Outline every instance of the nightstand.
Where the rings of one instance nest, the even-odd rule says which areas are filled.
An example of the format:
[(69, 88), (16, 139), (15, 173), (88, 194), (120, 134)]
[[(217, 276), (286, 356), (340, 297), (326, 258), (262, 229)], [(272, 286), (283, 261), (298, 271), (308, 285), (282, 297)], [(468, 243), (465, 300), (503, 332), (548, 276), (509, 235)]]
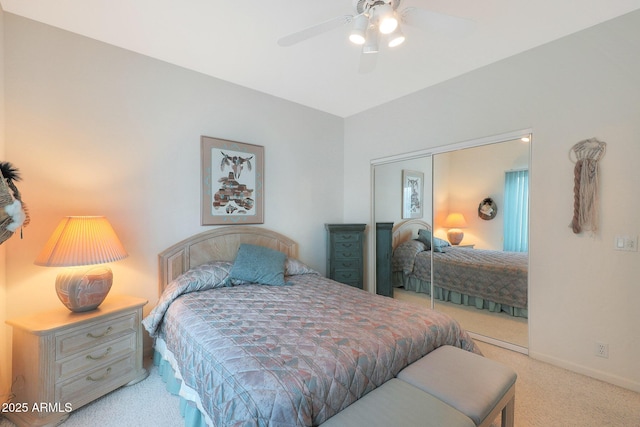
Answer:
[(327, 233), (327, 273), (328, 277), (336, 281), (347, 284), (351, 286), (363, 289), (364, 275), (364, 258), (363, 245), (365, 224), (326, 224)]
[(127, 296), (113, 296), (108, 298), (95, 310), (82, 313), (73, 313), (63, 307), (34, 315), (11, 319), (5, 322), (13, 327), (12, 366), (14, 412), (3, 414), (18, 426), (38, 426), (57, 425), (68, 417), (70, 412), (124, 385), (131, 385), (147, 377), (147, 373), (142, 364), (142, 307), (148, 302), (144, 299)]

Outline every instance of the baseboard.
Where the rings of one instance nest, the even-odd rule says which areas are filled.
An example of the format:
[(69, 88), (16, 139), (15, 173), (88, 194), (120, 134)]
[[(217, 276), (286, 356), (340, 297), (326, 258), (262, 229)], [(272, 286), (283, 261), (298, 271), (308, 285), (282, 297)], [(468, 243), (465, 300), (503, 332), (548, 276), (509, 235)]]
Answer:
[(640, 383), (615, 375), (573, 363), (544, 354), (531, 351), (529, 351), (529, 356), (534, 359), (544, 362), (584, 375), (624, 388), (636, 392), (640, 392)]
[(525, 354), (529, 354), (528, 348), (514, 344), (483, 335), (472, 332), (468, 332), (471, 337), (475, 340), (483, 342), (490, 344), (513, 351)]

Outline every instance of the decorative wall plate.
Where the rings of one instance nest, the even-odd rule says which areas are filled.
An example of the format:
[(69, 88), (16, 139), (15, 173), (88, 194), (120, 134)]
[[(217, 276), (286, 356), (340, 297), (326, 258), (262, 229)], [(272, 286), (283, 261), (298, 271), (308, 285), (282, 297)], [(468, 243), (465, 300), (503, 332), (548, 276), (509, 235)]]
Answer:
[(481, 219), (486, 220), (492, 220), (496, 215), (498, 210), (497, 206), (494, 201), (490, 198), (486, 198), (479, 204), (478, 211), (478, 215)]

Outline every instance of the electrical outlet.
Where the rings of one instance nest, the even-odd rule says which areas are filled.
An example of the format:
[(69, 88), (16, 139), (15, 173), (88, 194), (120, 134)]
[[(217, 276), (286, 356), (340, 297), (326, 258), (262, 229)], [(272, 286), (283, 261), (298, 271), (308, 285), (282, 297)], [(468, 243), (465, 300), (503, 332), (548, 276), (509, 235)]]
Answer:
[(595, 347), (595, 355), (599, 357), (608, 358), (608, 344), (600, 342), (596, 342)]

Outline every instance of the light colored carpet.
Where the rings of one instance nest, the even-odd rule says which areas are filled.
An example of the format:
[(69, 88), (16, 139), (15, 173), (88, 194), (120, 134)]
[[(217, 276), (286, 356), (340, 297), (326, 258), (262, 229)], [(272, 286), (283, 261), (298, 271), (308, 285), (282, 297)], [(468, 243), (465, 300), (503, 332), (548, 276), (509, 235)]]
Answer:
[[(526, 355), (479, 342), (480, 347), (485, 356), (511, 366), (517, 373), (515, 427), (640, 427), (640, 394), (531, 359)], [(179, 413), (179, 399), (168, 393), (155, 367), (151, 367), (149, 377), (136, 385), (119, 389), (100, 399), (72, 413), (62, 427), (115, 427), (130, 426), (149, 427), (179, 427), (185, 424)], [(0, 420), (0, 427), (14, 427), (8, 420)], [(500, 426), (499, 419), (494, 422), (494, 427)]]
[[(519, 374), (516, 384), (515, 427), (640, 427), (640, 394), (530, 358), (523, 354), (503, 349), (486, 343), (477, 342), (486, 357), (500, 362), (512, 367)], [(495, 421), (494, 426), (500, 426)]]
[[(70, 417), (60, 425), (66, 427), (122, 427), (126, 426), (149, 427), (175, 427), (184, 426), (184, 419), (180, 416), (179, 405), (179, 398), (166, 391), (165, 385), (149, 357), (145, 361), (145, 365), (149, 370), (149, 375), (145, 380), (128, 387), (123, 387), (71, 413)], [(5, 419), (0, 421), (0, 427), (15, 427), (14, 424)]]

